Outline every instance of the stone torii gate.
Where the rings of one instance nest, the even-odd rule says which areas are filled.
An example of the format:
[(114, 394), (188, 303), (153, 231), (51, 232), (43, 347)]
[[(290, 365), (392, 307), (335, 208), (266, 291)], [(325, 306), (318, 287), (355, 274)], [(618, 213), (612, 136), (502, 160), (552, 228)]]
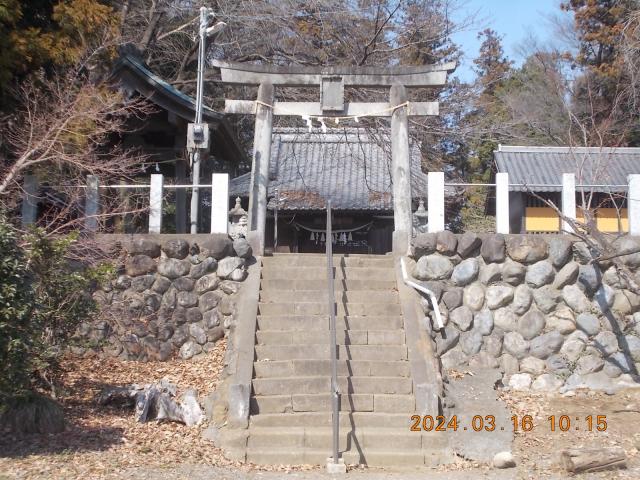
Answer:
[[(311, 119), (323, 119), (330, 120), (359, 117), (391, 117), (392, 169), (394, 216), (394, 251), (405, 253), (411, 235), (412, 225), (408, 116), (431, 116), (439, 114), (439, 102), (408, 102), (407, 88), (441, 87), (446, 84), (448, 74), (456, 68), (455, 63), (414, 67), (379, 68), (375, 67), (333, 67), (311, 68), (265, 66), (215, 60), (212, 65), (221, 70), (222, 82), (226, 84), (259, 86), (257, 100), (225, 100), (225, 114), (256, 114), (249, 206), (249, 239), (259, 255), (263, 254), (266, 222), (268, 177), (271, 148), (273, 115), (291, 115)], [(317, 86), (320, 90), (320, 102), (275, 102), (275, 86), (282, 87), (304, 87)], [(389, 89), (389, 103), (345, 103), (344, 87), (380, 88)]]

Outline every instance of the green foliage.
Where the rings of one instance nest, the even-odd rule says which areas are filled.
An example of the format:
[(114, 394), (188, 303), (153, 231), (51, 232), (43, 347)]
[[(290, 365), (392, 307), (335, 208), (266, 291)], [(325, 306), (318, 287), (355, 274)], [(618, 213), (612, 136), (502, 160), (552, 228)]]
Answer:
[(32, 348), (30, 331), (30, 321), (35, 308), (35, 304), (31, 281), (29, 277), (28, 262), (23, 251), (19, 248), (17, 236), (12, 227), (2, 218), (0, 224), (0, 364), (2, 368), (0, 372), (0, 405), (4, 404), (10, 396), (17, 394), (24, 394), (29, 382), (29, 352)]
[(20, 238), (4, 217), (0, 217), (0, 362), (4, 366), (0, 372), (0, 405), (5, 404), (13, 398), (27, 396), (44, 382), (50, 385), (60, 354), (80, 323), (95, 311), (96, 305), (89, 293), (92, 286), (110, 273), (109, 267), (86, 268), (81, 265), (70, 262), (67, 255), (71, 246), (78, 239), (74, 235), (58, 238), (47, 237), (42, 230), (35, 230)]
[(14, 0), (0, 0), (0, 94), (5, 94), (13, 80), (18, 80), (42, 68), (49, 70), (53, 68), (62, 69), (75, 64), (91, 50), (95, 49), (107, 39), (114, 38), (117, 34), (117, 17), (111, 7), (100, 1), (94, 0), (32, 0), (25, 2)]

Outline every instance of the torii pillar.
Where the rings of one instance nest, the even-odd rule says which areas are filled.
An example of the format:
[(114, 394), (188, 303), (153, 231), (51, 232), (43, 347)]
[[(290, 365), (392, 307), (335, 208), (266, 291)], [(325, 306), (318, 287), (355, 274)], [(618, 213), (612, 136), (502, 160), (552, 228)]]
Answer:
[(393, 252), (402, 255), (406, 254), (412, 232), (412, 216), (411, 173), (407, 105), (399, 106), (407, 103), (406, 88), (402, 85), (392, 85), (390, 91), (390, 105), (397, 106), (392, 113), (391, 124), (392, 170), (394, 217)]
[[(255, 114), (256, 118), (250, 192), (249, 217), (249, 239), (256, 253), (261, 256), (264, 251), (269, 166), (271, 145), (273, 115), (322, 118), (328, 121), (336, 117), (391, 117), (392, 169), (394, 217), (394, 252), (401, 255), (406, 254), (412, 233), (412, 218), (411, 167), (408, 126), (408, 116), (439, 115), (439, 106), (437, 102), (408, 102), (406, 88), (423, 88), (440, 87), (446, 85), (447, 75), (455, 69), (455, 63), (409, 67), (380, 68), (358, 67), (287, 68), (231, 62), (216, 60), (213, 65), (221, 70), (222, 83), (259, 86), (257, 101), (245, 100), (225, 100), (225, 114)], [(320, 102), (275, 102), (274, 86), (281, 87), (303, 87), (318, 86), (320, 91)], [(381, 88), (390, 89), (389, 102), (377, 103), (345, 103), (344, 87)]]
[(248, 220), (248, 232), (249, 240), (253, 247), (261, 256), (264, 252), (264, 243), (266, 228), (266, 221), (268, 197), (269, 169), (271, 152), (272, 138), (273, 109), (265, 105), (274, 105), (274, 88), (271, 83), (265, 82), (260, 84), (258, 91), (258, 101), (256, 105), (256, 112), (253, 155), (251, 175)]

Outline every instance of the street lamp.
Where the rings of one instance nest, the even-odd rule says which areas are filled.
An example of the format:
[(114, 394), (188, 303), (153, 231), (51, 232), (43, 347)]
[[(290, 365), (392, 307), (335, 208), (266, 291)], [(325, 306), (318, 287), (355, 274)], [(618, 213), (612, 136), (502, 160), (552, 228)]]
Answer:
[(192, 182), (192, 192), (190, 214), (190, 234), (197, 234), (197, 227), (199, 200), (200, 167), (201, 151), (209, 148), (209, 125), (202, 122), (204, 75), (205, 66), (206, 42), (207, 38), (217, 34), (227, 25), (223, 22), (219, 22), (211, 26), (208, 26), (209, 21), (214, 15), (212, 10), (201, 6), (200, 13), (198, 63), (197, 72), (195, 115), (195, 120), (193, 124), (189, 124), (187, 134), (187, 147), (191, 156)]

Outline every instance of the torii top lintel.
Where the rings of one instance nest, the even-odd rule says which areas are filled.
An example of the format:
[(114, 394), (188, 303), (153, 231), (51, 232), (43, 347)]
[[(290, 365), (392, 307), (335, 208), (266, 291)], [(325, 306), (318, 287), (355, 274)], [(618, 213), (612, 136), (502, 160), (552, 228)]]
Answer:
[(229, 84), (258, 85), (264, 82), (279, 86), (313, 86), (322, 84), (323, 78), (332, 77), (340, 77), (344, 86), (365, 87), (389, 87), (397, 84), (415, 88), (424, 87), (437, 87), (446, 85), (447, 75), (455, 70), (456, 66), (455, 62), (441, 64), (420, 66), (380, 67), (335, 66), (329, 67), (282, 67), (213, 60), (213, 66), (221, 70), (222, 81)]

